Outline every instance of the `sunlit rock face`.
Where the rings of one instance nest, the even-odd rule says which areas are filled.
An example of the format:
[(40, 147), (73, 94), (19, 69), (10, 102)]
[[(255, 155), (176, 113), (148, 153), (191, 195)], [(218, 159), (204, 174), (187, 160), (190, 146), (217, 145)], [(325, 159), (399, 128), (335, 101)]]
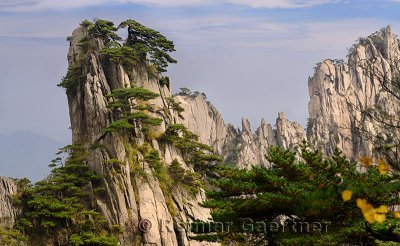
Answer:
[[(391, 28), (387, 27), (354, 45), (349, 54), (348, 61), (326, 60), (316, 65), (314, 76), (309, 78), (308, 84), (310, 99), (308, 107), (309, 113), (307, 126), (302, 126), (295, 122), (290, 122), (283, 113), (279, 113), (274, 127), (262, 120), (260, 126), (253, 133), (248, 120), (242, 119), (242, 129), (236, 129), (232, 126), (225, 123), (220, 113), (208, 102), (201, 96), (176, 96), (177, 100), (181, 102), (185, 109), (183, 122), (191, 130), (200, 136), (201, 141), (214, 147), (217, 152), (222, 155), (227, 163), (233, 163), (242, 168), (247, 168), (258, 165), (269, 166), (266, 156), (269, 146), (275, 145), (290, 149), (296, 149), (302, 140), (307, 140), (313, 146), (322, 150), (327, 154), (332, 154), (337, 147), (349, 158), (357, 158), (361, 155), (372, 155), (373, 146), (366, 135), (374, 136), (382, 129), (361, 113), (380, 104), (390, 115), (399, 115), (399, 109), (398, 100), (382, 89), (381, 83), (383, 75), (389, 80), (395, 79), (399, 72), (400, 51), (397, 36), (392, 33)], [(368, 73), (373, 66), (375, 77)], [(360, 131), (367, 133), (363, 136)]]
[(263, 119), (254, 133), (251, 128), (250, 123), (247, 119), (242, 119), (242, 125), (241, 129), (236, 129), (231, 125), (225, 123), (221, 115), (213, 105), (202, 96), (197, 96), (176, 96), (176, 101), (180, 102), (185, 111), (183, 112), (184, 120), (180, 121), (187, 126), (191, 131), (198, 135), (201, 141), (213, 147), (217, 153), (221, 155), (227, 164), (234, 164), (241, 168), (249, 168), (253, 166), (264, 166), (268, 167), (270, 165), (265, 156), (268, 151), (270, 145), (277, 145), (286, 148), (295, 149), (302, 140), (306, 139), (305, 132), (302, 126), (295, 122), (290, 122), (283, 113), (279, 113), (274, 128)]
[(399, 101), (382, 88), (383, 77), (391, 81), (398, 75), (400, 54), (397, 36), (393, 34), (391, 28), (387, 27), (365, 39), (361, 39), (350, 51), (347, 63), (327, 60), (317, 65), (314, 76), (310, 78), (308, 83), (310, 99), (309, 106), (309, 116), (307, 132), (307, 136), (311, 143), (320, 148), (330, 155), (338, 146), (347, 156), (356, 158), (361, 155), (372, 155), (372, 143), (366, 139), (368, 135), (376, 135), (381, 129), (375, 122), (371, 122), (369, 117), (362, 113), (379, 105), (392, 115), (399, 115)]
[(17, 191), (17, 186), (16, 181), (10, 178), (2, 177), (0, 177), (0, 227), (4, 227), (7, 226), (12, 227), (15, 223), (15, 221), (19, 213), (19, 210), (13, 205), (12, 200), (13, 196), (17, 195), (18, 189)]
[[(164, 132), (168, 123), (175, 123), (179, 116), (167, 106), (166, 98), (172, 96), (168, 86), (162, 86), (157, 79), (149, 76), (146, 68), (142, 65), (138, 65), (131, 71), (125, 71), (123, 66), (101, 56), (99, 51), (105, 46), (99, 38), (90, 40), (93, 51), (82, 60), (81, 50), (78, 46), (79, 41), (87, 35), (87, 28), (81, 27), (73, 31), (68, 57), (69, 65), (72, 66), (79, 62), (82, 63), (82, 69), (85, 79), (83, 83), (79, 84), (75, 92), (68, 95), (73, 143), (85, 145), (88, 153), (88, 163), (97, 173), (102, 175), (106, 190), (102, 197), (95, 196), (94, 198), (100, 211), (111, 224), (120, 224), (124, 230), (124, 234), (120, 239), (121, 245), (141, 245), (199, 245), (199, 242), (190, 239), (188, 229), (179, 226), (179, 224), (200, 220), (207, 221), (210, 217), (210, 211), (198, 205), (205, 199), (204, 191), (200, 191), (197, 195), (193, 195), (183, 188), (178, 188), (172, 191), (173, 200), (168, 200), (160, 186), (160, 182), (154, 175), (148, 163), (141, 161), (142, 171), (146, 173), (146, 179), (131, 170), (132, 161), (129, 157), (129, 149), (141, 145), (145, 142), (145, 138), (138, 125), (135, 131), (135, 138), (131, 139), (123, 134), (119, 133), (109, 133), (105, 134), (104, 129), (110, 124), (113, 117), (111, 110), (107, 107), (109, 100), (106, 96), (116, 89), (130, 87), (133, 80), (136, 86), (143, 87), (161, 95), (156, 99), (150, 101), (157, 110), (157, 117), (161, 117), (164, 121), (162, 125), (158, 127), (157, 132)], [(179, 160), (185, 169), (191, 169), (192, 167), (184, 163), (182, 155), (178, 149), (171, 145), (153, 140), (151, 144), (152, 148), (159, 151), (163, 162), (168, 165), (175, 159)], [(116, 159), (125, 164), (119, 172), (112, 171), (106, 164), (110, 159)], [(139, 230), (139, 224), (143, 219), (151, 222), (151, 228), (144, 233)], [(103, 148), (90, 148), (95, 143)], [(171, 206), (175, 209), (171, 212)]]

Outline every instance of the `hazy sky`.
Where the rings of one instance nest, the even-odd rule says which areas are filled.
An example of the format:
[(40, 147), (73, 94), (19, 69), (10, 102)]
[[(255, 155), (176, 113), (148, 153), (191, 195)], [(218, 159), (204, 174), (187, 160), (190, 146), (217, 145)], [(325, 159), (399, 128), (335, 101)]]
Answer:
[(65, 141), (70, 135), (67, 103), (64, 91), (56, 87), (66, 70), (66, 55), (69, 44), (65, 40), (82, 19), (102, 18), (111, 20), (118, 24), (123, 20), (131, 18), (159, 31), (175, 42), (177, 51), (174, 55), (179, 64), (171, 66), (168, 72), (172, 78), (174, 91), (186, 87), (206, 93), (209, 99), (219, 110), (227, 122), (239, 126), (242, 115), (250, 119), (254, 131), (262, 117), (274, 124), (278, 111), (284, 111), (289, 119), (306, 123), (308, 98), (307, 77), (312, 75), (314, 64), (326, 58), (345, 58), (348, 48), (359, 36), (365, 36), (389, 24), (399, 32), (400, 1), (390, 0), (206, 0), (55, 0), (0, 0), (0, 135), (21, 130), (40, 134), (58, 141)]

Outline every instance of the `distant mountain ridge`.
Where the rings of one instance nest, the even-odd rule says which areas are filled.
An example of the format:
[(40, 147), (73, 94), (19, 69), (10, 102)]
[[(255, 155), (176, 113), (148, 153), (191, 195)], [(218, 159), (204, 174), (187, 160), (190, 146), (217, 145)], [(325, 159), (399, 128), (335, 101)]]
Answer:
[(59, 148), (68, 143), (67, 141), (63, 142), (55, 140), (39, 134), (27, 131), (18, 131), (8, 134), (0, 134), (0, 151), (1, 155), (0, 164), (0, 176), (7, 176), (17, 178), (27, 177), (33, 181), (38, 181), (44, 178), (49, 174), (50, 170), (48, 166)]

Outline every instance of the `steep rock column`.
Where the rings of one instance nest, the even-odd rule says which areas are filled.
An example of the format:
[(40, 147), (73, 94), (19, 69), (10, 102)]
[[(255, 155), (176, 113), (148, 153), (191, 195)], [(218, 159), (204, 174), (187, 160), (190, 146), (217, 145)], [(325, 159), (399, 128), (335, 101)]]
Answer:
[(276, 139), (277, 145), (286, 149), (293, 149), (297, 148), (302, 141), (306, 139), (306, 136), (304, 130), (302, 126), (296, 122), (291, 122), (288, 120), (283, 112), (280, 112), (276, 121), (276, 125), (277, 129), (276, 134)]
[[(361, 137), (362, 131), (368, 134), (375, 135), (381, 129), (362, 114), (365, 110), (372, 109), (378, 104), (393, 114), (398, 113), (398, 103), (390, 94), (383, 90), (381, 84), (381, 77), (386, 75), (389, 80), (393, 78), (393, 68), (398, 71), (400, 54), (398, 41), (389, 26), (380, 32), (360, 41), (360, 43), (354, 46), (350, 52), (348, 63), (343, 63), (331, 60), (325, 60), (317, 66), (315, 74), (308, 82), (310, 98), (309, 105), (309, 117), (307, 129), (307, 135), (311, 143), (322, 149), (328, 154), (332, 154), (336, 147), (342, 150), (347, 156), (356, 158), (361, 155), (372, 155), (373, 144)], [(370, 74), (371, 68), (375, 70), (374, 75)]]
[[(194, 196), (182, 188), (178, 187), (172, 191), (163, 190), (150, 164), (145, 161), (138, 148), (146, 143), (150, 145), (152, 149), (159, 152), (163, 163), (168, 166), (174, 159), (178, 159), (187, 171), (192, 168), (185, 164), (179, 150), (167, 143), (159, 143), (157, 139), (148, 142), (141, 131), (141, 124), (136, 125), (132, 136), (121, 133), (107, 133), (103, 130), (115, 119), (113, 113), (107, 106), (110, 99), (106, 97), (115, 89), (131, 87), (132, 83), (137, 87), (141, 87), (157, 93), (161, 96), (148, 102), (157, 110), (150, 115), (160, 117), (164, 120), (161, 126), (155, 127), (155, 132), (162, 133), (173, 120), (178, 117), (167, 105), (166, 98), (171, 97), (171, 92), (167, 86), (161, 86), (157, 79), (149, 76), (144, 64), (139, 64), (131, 71), (125, 71), (124, 67), (100, 55), (100, 51), (104, 46), (101, 40), (94, 38), (89, 39), (92, 50), (85, 54), (79, 47), (79, 41), (88, 36), (87, 28), (81, 27), (73, 32), (68, 58), (70, 67), (79, 66), (84, 78), (73, 93), (68, 93), (73, 143), (85, 145), (88, 155), (88, 163), (103, 179), (100, 185), (106, 191), (100, 196), (92, 193), (97, 207), (106, 218), (110, 224), (118, 224), (123, 227), (124, 233), (120, 239), (122, 245), (198, 245), (198, 242), (189, 239), (189, 232), (184, 228), (179, 226), (180, 223), (189, 223), (196, 220), (207, 220), (211, 217), (209, 209), (202, 208), (199, 203), (205, 199), (203, 191)], [(145, 232), (139, 231), (139, 225), (142, 220), (149, 220), (153, 226)], [(115, 168), (107, 164), (113, 160), (118, 160), (121, 164), (119, 168)], [(139, 164), (141, 171), (136, 169)]]
[(12, 202), (12, 197), (18, 193), (16, 181), (12, 179), (5, 177), (0, 177), (0, 227), (4, 227), (6, 226), (12, 228), (16, 221), (16, 219), (19, 213), (19, 209), (14, 206)]
[[(110, 85), (107, 81), (106, 75), (101, 63), (99, 56), (94, 52), (87, 55), (82, 53), (78, 45), (79, 41), (88, 35), (86, 28), (80, 27), (74, 31), (68, 56), (69, 63), (70, 67), (75, 66), (80, 66), (84, 78), (83, 83), (78, 84), (75, 92), (68, 95), (73, 144), (85, 144), (88, 154), (88, 164), (99, 174), (103, 176), (102, 185), (105, 191), (103, 196), (95, 198), (97, 206), (110, 224), (118, 224), (122, 226), (125, 232), (123, 239), (125, 243), (136, 237), (139, 233), (137, 227), (139, 219), (135, 193), (131, 183), (131, 177), (125, 149), (123, 137), (109, 134), (104, 134), (104, 130), (107, 126), (112, 118), (112, 114), (107, 107), (107, 100), (105, 96), (111, 93)], [(112, 157), (126, 162), (126, 166), (118, 173), (113, 174), (106, 164)], [(99, 39), (89, 40), (97, 49), (101, 49), (103, 45)], [(124, 81), (116, 76), (115, 81)], [(114, 86), (119, 86), (114, 83), (110, 84)], [(91, 147), (96, 145), (102, 147)], [(89, 194), (94, 197), (94, 194)]]

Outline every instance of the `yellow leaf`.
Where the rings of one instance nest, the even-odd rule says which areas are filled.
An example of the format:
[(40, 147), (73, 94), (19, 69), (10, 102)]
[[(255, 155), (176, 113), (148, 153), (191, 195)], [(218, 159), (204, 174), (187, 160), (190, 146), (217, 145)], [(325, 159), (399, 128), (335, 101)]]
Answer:
[(373, 160), (369, 157), (365, 156), (361, 156), (359, 159), (359, 161), (361, 165), (369, 167), (370, 166), (373, 164)]
[(377, 221), (375, 222), (382, 223), (385, 221), (386, 217), (386, 216), (385, 214), (381, 214), (377, 213), (374, 215), (374, 219)]
[(361, 209), (365, 206), (366, 202), (366, 201), (367, 200), (363, 199), (358, 198), (356, 202), (357, 202), (357, 207), (359, 207)]
[[(388, 213), (388, 208), (386, 205), (382, 205), (375, 209), (372, 204), (368, 203), (367, 199), (362, 199), (358, 198), (356, 202), (357, 202), (357, 207), (359, 207), (366, 221), (372, 224), (373, 223), (377, 222), (379, 223), (383, 223), (386, 219), (386, 213)], [(398, 215), (400, 219), (400, 212), (398, 212)], [(393, 216), (396, 216), (395, 212)]]
[(384, 160), (380, 159), (379, 158), (378, 165), (378, 169), (380, 174), (383, 175), (387, 175), (389, 171), (389, 167), (385, 162)]
[(377, 214), (378, 213), (381, 213), (386, 214), (388, 211), (388, 207), (384, 205), (382, 205), (376, 209)]
[(370, 209), (366, 209), (362, 210), (365, 220), (370, 223), (374, 223), (375, 221), (375, 216), (376, 214), (374, 209), (372, 208)]
[(398, 211), (394, 211), (393, 214), (394, 218), (395, 218), (399, 219), (400, 217), (400, 212)]
[(371, 204), (368, 203), (366, 199), (357, 199), (357, 206), (360, 208), (363, 215), (366, 221), (370, 223), (374, 223), (376, 221), (375, 216), (376, 212), (374, 208)]
[(342, 198), (344, 202), (351, 200), (352, 195), (352, 191), (348, 190), (346, 190), (342, 192)]

